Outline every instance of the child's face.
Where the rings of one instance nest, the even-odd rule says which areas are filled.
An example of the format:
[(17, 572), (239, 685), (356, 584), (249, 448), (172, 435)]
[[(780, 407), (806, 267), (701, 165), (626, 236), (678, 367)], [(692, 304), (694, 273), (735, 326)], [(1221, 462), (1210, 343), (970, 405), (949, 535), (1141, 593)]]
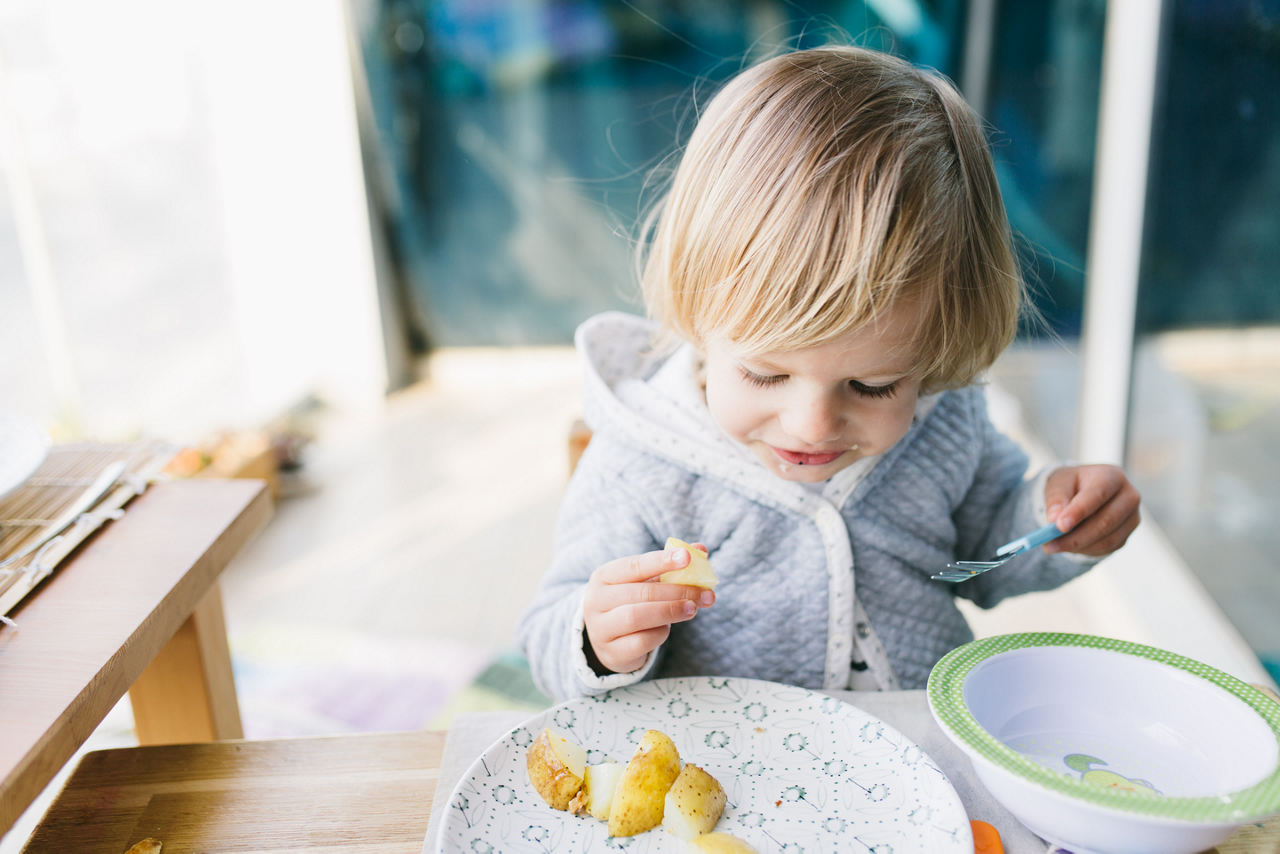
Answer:
[(877, 323), (823, 344), (798, 350), (747, 356), (735, 351), (733, 343), (715, 338), (706, 344), (706, 397), (713, 418), (731, 437), (747, 446), (772, 473), (788, 481), (815, 482), (825, 480), (862, 457), (878, 455), (892, 447), (910, 428), (920, 385), (909, 343), (920, 312), (906, 304), (884, 314)]

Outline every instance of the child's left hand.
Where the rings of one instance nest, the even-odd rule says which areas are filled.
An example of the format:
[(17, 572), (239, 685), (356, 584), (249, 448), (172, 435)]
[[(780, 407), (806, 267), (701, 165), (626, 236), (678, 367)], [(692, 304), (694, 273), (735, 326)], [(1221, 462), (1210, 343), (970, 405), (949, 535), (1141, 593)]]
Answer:
[(1060, 530), (1069, 532), (1042, 547), (1046, 553), (1070, 552), (1091, 556), (1107, 555), (1123, 546), (1140, 521), (1139, 509), (1140, 495), (1120, 468), (1110, 465), (1065, 466), (1052, 473), (1046, 481), (1045, 494), (1048, 521), (1057, 523)]

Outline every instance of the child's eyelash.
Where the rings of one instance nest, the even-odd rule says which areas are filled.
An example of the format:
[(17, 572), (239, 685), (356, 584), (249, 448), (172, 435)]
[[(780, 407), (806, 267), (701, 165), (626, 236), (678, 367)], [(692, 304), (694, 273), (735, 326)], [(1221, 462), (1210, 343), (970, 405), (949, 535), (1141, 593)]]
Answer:
[(861, 396), (873, 398), (889, 398), (895, 395), (899, 381), (895, 381), (883, 386), (870, 386), (854, 380), (850, 380), (849, 383), (851, 388)]
[(762, 376), (751, 371), (739, 365), (740, 373), (745, 380), (752, 385), (761, 388), (766, 388), (777, 384), (787, 379), (787, 375)]
[[(883, 386), (870, 386), (855, 380), (848, 380), (850, 388), (863, 397), (882, 399), (893, 397), (896, 393), (899, 381), (895, 381)], [(739, 365), (740, 372), (745, 381), (759, 388), (768, 388), (786, 380), (789, 376), (785, 374), (766, 376), (755, 373)]]

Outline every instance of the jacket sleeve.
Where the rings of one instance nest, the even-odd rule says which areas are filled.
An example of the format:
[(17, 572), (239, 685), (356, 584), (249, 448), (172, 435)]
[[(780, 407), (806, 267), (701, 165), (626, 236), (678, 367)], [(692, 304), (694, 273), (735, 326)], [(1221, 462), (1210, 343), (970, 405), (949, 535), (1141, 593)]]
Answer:
[[(984, 396), (975, 395), (975, 417), (980, 419), (977, 433), (982, 436), (982, 449), (974, 479), (962, 503), (953, 515), (957, 533), (956, 555), (958, 559), (981, 560), (990, 558), (1001, 545), (1047, 524), (1044, 489), (1048, 475), (1064, 464), (1054, 463), (1030, 479), (1024, 479), (1029, 459), (1012, 440), (997, 431), (987, 418)], [(1006, 597), (1056, 588), (1082, 574), (1094, 565), (1098, 560), (1075, 555), (1049, 554), (1037, 548), (1000, 568), (955, 585), (954, 592), (984, 608), (993, 607)]]
[(592, 571), (611, 560), (657, 550), (663, 546), (653, 532), (662, 529), (655, 506), (625, 476), (625, 468), (609, 458), (620, 452), (628, 453), (607, 437), (597, 435), (587, 448), (565, 494), (556, 525), (552, 561), (517, 626), (515, 639), (530, 663), (534, 681), (541, 690), (558, 701), (596, 694), (641, 681), (652, 671), (660, 650), (655, 651), (638, 671), (600, 676), (591, 669), (584, 651), (583, 597)]

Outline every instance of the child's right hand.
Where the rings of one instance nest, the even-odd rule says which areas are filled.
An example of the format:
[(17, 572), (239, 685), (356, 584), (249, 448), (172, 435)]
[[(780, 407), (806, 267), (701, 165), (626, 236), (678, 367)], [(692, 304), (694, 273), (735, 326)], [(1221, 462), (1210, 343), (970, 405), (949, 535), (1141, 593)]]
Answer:
[(593, 652), (598, 663), (609, 671), (620, 673), (631, 672), (641, 667), (647, 655), (667, 639), (671, 623), (687, 621), (695, 616), (699, 607), (709, 607), (716, 599), (713, 591), (692, 586), (655, 581), (661, 574), (686, 567), (691, 559), (688, 550), (677, 548), (617, 559), (602, 566), (593, 572), (588, 583), (584, 601), (584, 613), (589, 655)]

